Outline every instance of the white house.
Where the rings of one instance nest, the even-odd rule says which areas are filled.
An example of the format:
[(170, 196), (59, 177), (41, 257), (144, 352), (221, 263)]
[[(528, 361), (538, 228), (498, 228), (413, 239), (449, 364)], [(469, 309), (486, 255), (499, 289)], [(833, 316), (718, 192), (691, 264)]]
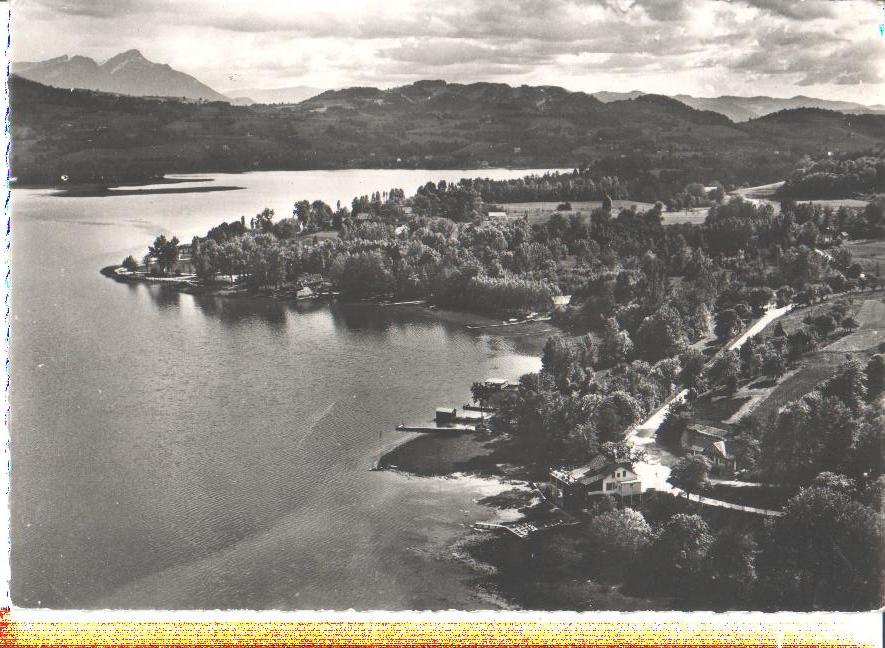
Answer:
[(643, 490), (640, 478), (629, 461), (614, 461), (608, 456), (597, 454), (588, 464), (574, 469), (559, 469), (551, 471), (550, 475), (553, 488), (553, 497), (562, 508), (569, 510), (582, 510), (592, 503), (595, 498), (607, 495), (615, 497), (621, 505), (632, 506), (640, 503)]

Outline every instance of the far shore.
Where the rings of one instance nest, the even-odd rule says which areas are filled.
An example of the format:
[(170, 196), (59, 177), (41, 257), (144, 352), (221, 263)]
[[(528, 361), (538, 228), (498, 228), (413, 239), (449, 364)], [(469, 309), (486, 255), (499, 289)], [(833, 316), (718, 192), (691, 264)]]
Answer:
[[(213, 186), (189, 187), (179, 187), (123, 188), (91, 187), (75, 187), (55, 192), (51, 195), (58, 197), (109, 197), (143, 195), (179, 194), (188, 193), (203, 193), (241, 190), (245, 187), (230, 185), (211, 185)], [(151, 185), (156, 183), (145, 183)]]
[(214, 178), (171, 178), (164, 176), (157, 178), (146, 178), (126, 180), (111, 182), (94, 182), (74, 183), (56, 182), (48, 183), (12, 181), (11, 189), (54, 189), (60, 191), (73, 191), (72, 195), (82, 195), (78, 192), (86, 192), (104, 189), (135, 187), (159, 184), (176, 184), (194, 182), (212, 182)]

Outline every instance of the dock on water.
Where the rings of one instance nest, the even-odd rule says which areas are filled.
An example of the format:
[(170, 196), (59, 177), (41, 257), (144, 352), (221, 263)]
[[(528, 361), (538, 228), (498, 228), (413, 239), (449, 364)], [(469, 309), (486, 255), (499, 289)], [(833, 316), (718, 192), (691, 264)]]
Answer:
[(409, 425), (397, 425), (395, 430), (399, 431), (438, 434), (459, 434), (476, 431), (476, 426), (465, 425), (461, 424), (447, 425), (449, 426)]

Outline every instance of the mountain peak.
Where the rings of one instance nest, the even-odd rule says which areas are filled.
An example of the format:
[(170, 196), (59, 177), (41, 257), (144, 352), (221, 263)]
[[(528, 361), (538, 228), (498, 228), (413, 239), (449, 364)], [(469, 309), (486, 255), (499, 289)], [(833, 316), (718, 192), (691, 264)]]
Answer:
[(172, 69), (170, 65), (150, 62), (138, 49), (129, 49), (113, 56), (99, 66), (93, 59), (77, 55), (60, 57), (47, 61), (18, 65), (16, 72), (37, 82), (64, 88), (80, 88), (132, 95), (181, 97), (225, 102), (227, 98), (187, 74)]
[(106, 69), (115, 70), (124, 65), (135, 63), (142, 64), (148, 64), (151, 62), (143, 56), (139, 50), (135, 49), (130, 49), (114, 56), (108, 59), (102, 66)]
[(117, 58), (125, 60), (135, 60), (148, 61), (138, 49), (129, 49), (117, 55), (112, 58)]

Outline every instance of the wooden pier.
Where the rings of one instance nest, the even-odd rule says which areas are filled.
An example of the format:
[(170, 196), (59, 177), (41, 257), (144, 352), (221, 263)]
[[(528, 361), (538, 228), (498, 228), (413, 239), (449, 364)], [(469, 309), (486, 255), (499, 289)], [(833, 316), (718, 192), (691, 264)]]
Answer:
[(433, 434), (448, 434), (453, 435), (476, 431), (476, 426), (463, 425), (462, 424), (447, 426), (423, 426), (399, 425), (395, 427), (397, 431), (424, 433)]

